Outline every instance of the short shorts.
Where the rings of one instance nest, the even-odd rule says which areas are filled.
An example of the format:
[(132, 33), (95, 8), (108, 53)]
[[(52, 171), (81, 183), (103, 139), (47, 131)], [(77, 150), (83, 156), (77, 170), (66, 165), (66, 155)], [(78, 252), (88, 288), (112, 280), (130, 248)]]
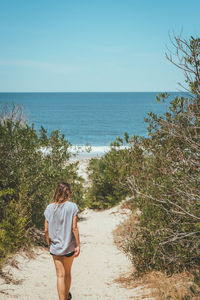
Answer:
[[(65, 255), (58, 255), (61, 256), (70, 257), (74, 255), (75, 253), (75, 251), (68, 253)], [(50, 252), (51, 255), (56, 255), (54, 254)]]

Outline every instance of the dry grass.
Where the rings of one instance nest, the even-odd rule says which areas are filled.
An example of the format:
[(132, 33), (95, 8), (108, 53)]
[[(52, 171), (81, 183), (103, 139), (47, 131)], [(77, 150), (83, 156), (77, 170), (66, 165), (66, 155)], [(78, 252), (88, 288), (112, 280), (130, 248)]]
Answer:
[(124, 244), (124, 240), (131, 237), (131, 236), (135, 234), (135, 225), (137, 224), (140, 211), (137, 211), (136, 212), (128, 217), (128, 219), (116, 227), (116, 228), (113, 232), (113, 234), (114, 242), (119, 249), (122, 249)]
[(194, 300), (200, 299), (200, 288), (194, 284), (193, 279), (194, 281), (193, 275), (187, 272), (183, 272), (179, 274), (175, 274), (169, 277), (165, 274), (161, 272), (156, 272), (154, 271), (147, 274), (140, 278), (136, 277), (133, 273), (129, 275), (125, 274), (116, 279), (115, 282), (119, 283), (122, 287), (131, 289), (139, 287), (143, 287), (145, 292), (145, 290), (151, 291), (147, 294), (143, 293), (145, 294), (137, 299), (143, 299), (148, 296), (153, 298), (157, 300), (168, 300), (172, 299), (183, 300)]

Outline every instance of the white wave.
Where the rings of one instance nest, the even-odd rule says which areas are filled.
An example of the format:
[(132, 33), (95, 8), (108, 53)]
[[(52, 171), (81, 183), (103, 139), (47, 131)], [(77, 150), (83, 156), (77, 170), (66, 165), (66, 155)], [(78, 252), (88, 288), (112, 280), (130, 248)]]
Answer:
[[(85, 158), (98, 157), (102, 156), (108, 152), (110, 151), (111, 147), (109, 146), (83, 146), (75, 145), (77, 146), (72, 146), (68, 149), (71, 154), (76, 156), (76, 158), (81, 158), (79, 157)], [(41, 147), (40, 150), (42, 153), (45, 156), (51, 153), (51, 147)], [(119, 149), (124, 149), (128, 147), (129, 146), (122, 146), (118, 147), (115, 148)]]
[[(110, 151), (111, 147), (109, 146), (73, 146), (71, 147), (70, 147), (69, 151), (74, 154), (77, 153), (78, 156), (85, 157), (90, 157), (101, 156), (105, 154)], [(129, 146), (119, 146), (121, 147), (117, 147), (117, 149), (124, 149), (128, 147)]]

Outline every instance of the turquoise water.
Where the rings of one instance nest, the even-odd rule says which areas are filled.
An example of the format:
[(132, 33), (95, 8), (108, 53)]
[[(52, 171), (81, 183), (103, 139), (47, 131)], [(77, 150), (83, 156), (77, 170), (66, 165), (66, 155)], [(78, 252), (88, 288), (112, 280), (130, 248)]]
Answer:
[[(27, 115), (29, 124), (34, 123), (35, 128), (38, 130), (42, 124), (50, 133), (53, 130), (60, 128), (61, 132), (65, 134), (67, 139), (74, 145), (84, 145), (88, 143), (92, 146), (107, 146), (118, 136), (122, 136), (125, 131), (132, 135), (134, 134), (142, 136), (147, 136), (147, 126), (143, 121), (149, 111), (160, 113), (166, 112), (167, 107), (160, 103), (156, 103), (156, 99), (157, 92), (148, 92), (144, 93), (140, 92), (126, 93), (0, 93), (0, 104), (7, 103), (14, 103), (23, 105), (25, 114)], [(171, 97), (181, 93), (170, 93)]]

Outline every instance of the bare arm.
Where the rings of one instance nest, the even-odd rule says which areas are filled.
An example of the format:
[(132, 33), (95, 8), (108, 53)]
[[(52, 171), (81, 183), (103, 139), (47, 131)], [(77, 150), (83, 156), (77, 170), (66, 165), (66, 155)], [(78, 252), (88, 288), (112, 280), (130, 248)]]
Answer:
[(77, 246), (75, 250), (75, 257), (77, 257), (80, 253), (80, 245), (79, 232), (77, 224), (77, 215), (73, 217), (73, 221), (72, 228), (75, 238), (76, 242), (76, 246)]
[(48, 222), (45, 218), (45, 235), (46, 241), (48, 245), (48, 249), (50, 245), (50, 239), (48, 233)]

